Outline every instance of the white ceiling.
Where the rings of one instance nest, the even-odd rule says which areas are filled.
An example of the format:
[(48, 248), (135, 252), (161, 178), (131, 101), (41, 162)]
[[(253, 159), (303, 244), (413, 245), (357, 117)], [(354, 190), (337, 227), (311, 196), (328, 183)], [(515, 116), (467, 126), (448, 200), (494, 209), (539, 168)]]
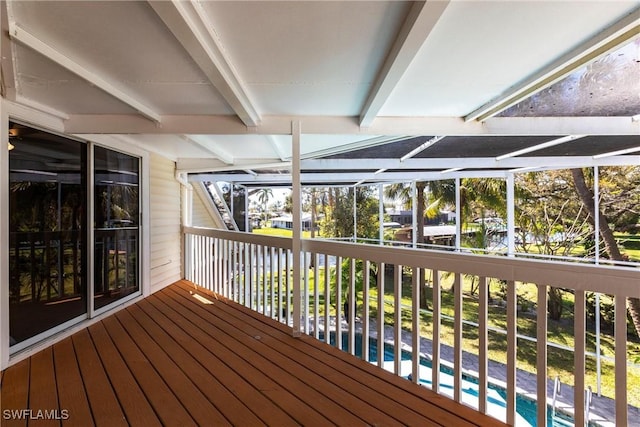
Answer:
[(542, 0), (538, 1), (266, 1), (7, 1), (2, 8), (2, 54), (3, 96), (13, 117), (93, 140), (117, 138), (171, 158), (185, 171), (243, 169), (288, 163), (291, 156), (291, 121), (300, 121), (302, 130), (301, 155), (307, 158), (380, 143), (408, 135), (640, 135), (640, 121), (625, 117), (506, 118), (502, 117), (475, 117), (513, 95), (517, 101), (561, 78), (579, 65), (593, 60), (640, 35), (640, 10), (637, 0), (607, 1)]

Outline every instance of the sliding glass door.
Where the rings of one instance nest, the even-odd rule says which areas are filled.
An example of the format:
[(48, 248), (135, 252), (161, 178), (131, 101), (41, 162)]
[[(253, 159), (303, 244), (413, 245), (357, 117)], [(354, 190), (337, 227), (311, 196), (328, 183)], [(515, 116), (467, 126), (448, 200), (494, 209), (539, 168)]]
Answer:
[(139, 189), (139, 158), (97, 146), (94, 150), (94, 308), (99, 309), (117, 300), (140, 290), (139, 257), (140, 198)]
[(20, 347), (27, 345), (38, 335), (79, 317), (86, 316), (87, 310), (86, 244), (87, 180), (87, 144), (65, 138), (15, 123), (10, 123), (9, 154), (9, 228), (10, 232), (9, 251), (10, 278), (9, 291), (10, 345)]
[[(105, 311), (108, 305), (140, 292), (140, 158), (67, 138), (11, 121), (9, 144), (9, 226), (10, 236), (8, 244), (9, 264), (9, 321), (11, 352), (18, 351), (92, 315), (90, 301), (94, 311)], [(93, 221), (93, 233), (89, 235), (89, 221)], [(89, 257), (91, 246), (94, 253)]]

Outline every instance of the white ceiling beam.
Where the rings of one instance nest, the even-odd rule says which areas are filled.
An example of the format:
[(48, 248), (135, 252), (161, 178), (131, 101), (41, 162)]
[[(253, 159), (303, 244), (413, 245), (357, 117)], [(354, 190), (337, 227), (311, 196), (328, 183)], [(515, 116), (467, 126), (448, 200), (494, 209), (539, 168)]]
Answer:
[(608, 157), (624, 155), (637, 152), (640, 151), (640, 146), (636, 147), (635, 147), (619, 150), (608, 152), (596, 155), (593, 156), (594, 159), (599, 159)]
[(588, 135), (569, 135), (564, 137), (558, 138), (553, 140), (538, 144), (518, 150), (501, 155), (497, 156), (495, 160), (500, 161), (509, 158), (516, 157), (525, 154), (537, 151), (554, 146), (562, 144), (568, 142), (573, 141), (577, 139), (586, 137)]
[(160, 115), (151, 108), (123, 91), (99, 75), (93, 70), (88, 69), (31, 34), (22, 28), (16, 22), (9, 22), (10, 36), (12, 39), (26, 46), (35, 51), (76, 75), (132, 108), (145, 117), (157, 123), (161, 121)]
[[(430, 158), (408, 159), (401, 163), (398, 159), (315, 159), (303, 160), (301, 164), (302, 170), (317, 170), (376, 171), (380, 169), (387, 170), (418, 170), (423, 169), (444, 170), (452, 168), (477, 169), (516, 168), (538, 164), (558, 168), (568, 167), (619, 166), (638, 164), (639, 156), (614, 156), (596, 159), (592, 156), (541, 156), (539, 157), (514, 157), (498, 161), (494, 157), (442, 158)], [(365, 172), (374, 174), (376, 172)]]
[(176, 170), (181, 173), (204, 173), (216, 171), (221, 171), (219, 172), (251, 169), (255, 171), (263, 169), (279, 169), (288, 170), (291, 166), (291, 162), (280, 162), (275, 159), (236, 159), (235, 165), (221, 165), (218, 160), (211, 159), (179, 158), (176, 163)]
[(403, 135), (403, 139), (412, 136), (435, 135), (461, 136), (468, 135), (546, 135), (550, 136), (576, 134), (601, 135), (640, 135), (640, 121), (633, 121), (626, 117), (495, 117), (481, 123), (476, 121), (464, 122), (461, 118), (443, 117), (426, 117), (418, 118), (396, 117), (378, 117), (373, 125), (366, 129), (360, 128), (357, 117), (349, 116), (340, 117), (330, 116), (264, 116), (260, 125), (254, 128), (248, 128), (235, 115), (161, 115), (162, 126), (158, 126), (136, 115), (78, 115), (70, 114), (65, 124), (66, 133), (95, 133), (190, 134), (235, 135), (257, 134), (264, 135), (290, 135), (291, 120), (299, 120), (304, 124), (305, 134), (368, 135), (376, 136), (385, 135)]
[(435, 136), (419, 146), (404, 155), (400, 158), (400, 162), (404, 162), (408, 159), (413, 157), (421, 152), (437, 143), (439, 141), (445, 138), (445, 136)]
[(215, 143), (213, 147), (209, 145), (206, 145), (201, 142), (194, 139), (186, 135), (181, 135), (180, 138), (189, 144), (212, 155), (223, 162), (228, 165), (232, 165), (236, 162), (233, 156), (225, 150), (220, 147)]
[(275, 136), (276, 135), (266, 135), (266, 137), (269, 143), (279, 159), (283, 161), (289, 160), (288, 157), (280, 146), (279, 142), (278, 141)]
[(414, 2), (394, 43), (371, 89), (360, 115), (360, 126), (366, 128), (370, 126), (416, 56), (448, 5), (450, 1), (422, 1)]
[(260, 123), (261, 118), (236, 70), (227, 56), (219, 38), (213, 29), (202, 5), (194, 1), (184, 1), (173, 0), (169, 1), (149, 1), (150, 6), (158, 15), (215, 87), (246, 126), (255, 127)]
[[(488, 171), (475, 171), (467, 173), (458, 172), (444, 177), (439, 171), (409, 172), (386, 172), (376, 176), (364, 175), (360, 173), (349, 172), (339, 173), (301, 173), (301, 179), (303, 183), (336, 183), (343, 182), (352, 185), (367, 182), (387, 182), (421, 180), (436, 180), (449, 179), (457, 177), (493, 178), (505, 177), (508, 171)], [(259, 184), (269, 185), (286, 184), (290, 184), (292, 179), (291, 174), (260, 174), (256, 176), (247, 173), (241, 174), (205, 174), (192, 175), (188, 176), (190, 181), (224, 181), (237, 183), (242, 185)]]
[(540, 91), (565, 77), (577, 69), (595, 60), (640, 35), (640, 28), (639, 7), (619, 21), (605, 29), (592, 38), (581, 44), (531, 76), (524, 81), (508, 89), (498, 97), (488, 102), (466, 116), (465, 121), (475, 120), (482, 121), (495, 115)]

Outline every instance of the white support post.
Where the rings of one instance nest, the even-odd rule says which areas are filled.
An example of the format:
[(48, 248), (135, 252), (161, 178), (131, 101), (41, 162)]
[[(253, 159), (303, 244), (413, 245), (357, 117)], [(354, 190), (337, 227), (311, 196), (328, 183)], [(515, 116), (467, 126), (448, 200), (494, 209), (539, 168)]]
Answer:
[(301, 199), (301, 183), (300, 150), (301, 126), (300, 121), (293, 121), (291, 130), (292, 134), (292, 186), (293, 236), (292, 240), (293, 274), (293, 336), (297, 337), (301, 336), (301, 252), (301, 212), (302, 208)]
[(411, 185), (412, 201), (412, 247), (416, 249), (417, 243), (417, 237), (418, 233), (417, 226), (417, 198), (416, 181), (412, 181)]
[(355, 185), (353, 188), (353, 242), (356, 243), (357, 241), (357, 215), (356, 208), (357, 210), (356, 196), (357, 188)]
[(614, 322), (615, 326), (614, 338), (615, 340), (615, 363), (615, 418), (617, 426), (628, 426), (627, 395), (627, 319), (626, 298), (622, 295), (616, 295), (614, 300), (615, 308)]
[[(600, 261), (600, 243), (599, 220), (599, 167), (594, 165), (594, 210), (596, 213), (594, 220), (594, 260), (596, 265), (598, 265)], [(595, 295), (595, 308), (596, 348), (596, 372), (597, 378), (596, 391), (598, 396), (601, 396), (601, 349), (600, 318), (600, 294), (598, 291)]]
[(595, 165), (593, 169), (594, 175), (594, 210), (596, 213), (594, 220), (594, 248), (595, 252), (594, 256), (596, 265), (600, 264), (599, 263), (600, 243), (600, 237), (599, 226), (600, 226), (599, 215), (599, 167)]
[[(537, 339), (536, 348), (537, 394), (537, 421), (538, 426), (547, 427), (547, 372), (548, 368), (547, 359), (547, 334), (548, 330), (547, 319), (547, 307), (548, 303), (547, 286), (538, 284), (537, 289), (537, 320), (536, 337)], [(577, 370), (575, 372), (582, 372)]]
[(379, 202), (379, 244), (382, 245), (384, 244), (384, 197), (383, 184), (378, 184)]
[(506, 179), (507, 213), (507, 255), (512, 257), (515, 256), (515, 178), (513, 173), (508, 174)]
[(462, 226), (461, 221), (461, 208), (460, 203), (461, 205), (460, 190), (460, 178), (455, 178), (455, 187), (456, 219), (456, 233), (455, 250), (460, 252), (461, 244), (461, 230)]
[[(576, 426), (583, 426), (588, 425), (588, 421), (585, 417), (585, 381), (586, 363), (585, 359), (586, 341), (586, 296), (584, 290), (575, 290), (574, 319), (574, 329), (575, 333), (574, 346), (574, 370), (575, 374), (574, 381), (574, 420)], [(541, 319), (538, 315), (538, 323)]]
[[(5, 110), (2, 99), (0, 99), (0, 135), (2, 135), (0, 145), (0, 242), (8, 248), (9, 244), (9, 154), (8, 145), (9, 141), (8, 136), (9, 131), (8, 126), (8, 117)], [(9, 322), (9, 251), (2, 249), (0, 257), (0, 283), (4, 284), (0, 289), (0, 370), (7, 367), (9, 360), (9, 343), (10, 339)]]
[(249, 225), (250, 227), (249, 218), (249, 194), (248, 190), (245, 186), (244, 189), (244, 208), (245, 216), (244, 214), (245, 224), (245, 232), (250, 232), (250, 230)]

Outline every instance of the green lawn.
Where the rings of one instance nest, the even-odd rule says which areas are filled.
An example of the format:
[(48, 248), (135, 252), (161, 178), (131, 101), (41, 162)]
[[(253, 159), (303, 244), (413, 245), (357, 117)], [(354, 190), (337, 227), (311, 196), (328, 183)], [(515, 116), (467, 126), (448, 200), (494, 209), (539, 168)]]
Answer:
[[(292, 237), (292, 230), (275, 228), (266, 227), (262, 228), (257, 228), (252, 230), (253, 234), (258, 234), (271, 236), (288, 237)], [(302, 231), (302, 238), (310, 238), (310, 231)]]

